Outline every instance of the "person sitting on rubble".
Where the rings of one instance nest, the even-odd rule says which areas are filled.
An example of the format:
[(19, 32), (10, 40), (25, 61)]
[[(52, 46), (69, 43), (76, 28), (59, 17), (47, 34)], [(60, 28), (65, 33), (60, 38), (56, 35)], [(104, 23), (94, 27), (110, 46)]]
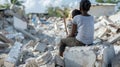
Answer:
[[(59, 55), (62, 56), (63, 56), (63, 52), (65, 51), (65, 47), (67, 46), (71, 47), (78, 46), (88, 46), (92, 45), (94, 37), (94, 17), (88, 14), (88, 10), (89, 11), (91, 6), (91, 2), (88, 0), (81, 0), (80, 4), (80, 8), (79, 6), (81, 14), (74, 17), (72, 23), (72, 29), (71, 33), (67, 38), (63, 39), (62, 38), (59, 44)], [(76, 36), (75, 37), (76, 30), (78, 32)]]
[[(80, 15), (81, 14), (80, 10), (76, 9), (74, 9), (71, 13), (71, 17), (69, 18), (69, 22), (67, 23), (68, 33), (70, 34), (72, 27), (72, 20), (76, 15)], [(70, 18), (71, 18), (71, 19), (70, 20)], [(77, 31), (76, 32), (77, 34)]]

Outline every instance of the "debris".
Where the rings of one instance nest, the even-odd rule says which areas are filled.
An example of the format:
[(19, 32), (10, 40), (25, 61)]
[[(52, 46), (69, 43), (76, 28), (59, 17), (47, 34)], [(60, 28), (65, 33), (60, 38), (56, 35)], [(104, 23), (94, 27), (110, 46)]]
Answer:
[(51, 62), (52, 58), (52, 54), (48, 51), (49, 52), (45, 52), (42, 56), (39, 56), (36, 60), (36, 61), (39, 65), (39, 66), (49, 63), (50, 60)]
[(12, 43), (10, 44), (14, 43), (9, 39), (4, 36), (5, 35), (0, 34), (0, 40), (6, 43)]
[(0, 57), (0, 67), (4, 67), (4, 61), (7, 56), (7, 54), (1, 54)]
[(24, 30), (27, 29), (27, 23), (21, 20), (14, 16), (14, 26), (15, 28)]
[(44, 43), (39, 43), (39, 42), (35, 45), (34, 50), (34, 51), (45, 52), (46, 48), (47, 50), (47, 45)]
[(7, 58), (5, 59), (4, 63), (5, 67), (15, 67), (15, 66), (17, 63), (18, 62), (21, 51), (22, 44), (18, 42), (15, 42), (14, 46), (12, 48), (9, 53)]
[(59, 66), (64, 67), (64, 62), (63, 58), (57, 55), (55, 57), (55, 62), (56, 66)]
[[(66, 49), (66, 50), (64, 54), (65, 63), (65, 67), (74, 67), (72, 66), (78, 67), (82, 67), (80, 66), (87, 67), (94, 67), (96, 65), (98, 67), (106, 67), (111, 63), (112, 59), (115, 55), (115, 52), (113, 46), (108, 45), (110, 46), (105, 46), (105, 44), (101, 45), (92, 46), (84, 47), (74, 47)], [(79, 58), (81, 59), (78, 59)]]
[[(93, 43), (93, 46), (86, 46), (67, 48), (64, 53), (64, 57), (63, 58), (57, 55), (59, 51), (59, 43), (61, 39), (66, 37), (66, 32), (65, 32), (67, 29), (64, 25), (64, 21), (63, 18), (51, 17), (49, 17), (45, 19), (41, 19), (39, 16), (35, 22), (40, 22), (34, 24), (33, 20), (32, 15), (29, 18), (29, 22), (23, 16), (21, 11), (19, 11), (19, 7), (15, 7), (15, 9), (11, 10), (6, 10), (8, 11), (4, 17), (4, 19), (1, 18), (0, 21), (0, 67), (45, 67), (78, 67), (82, 66), (87, 67), (106, 67), (112, 64), (113, 67), (117, 67), (117, 64), (119, 67), (119, 60), (120, 44), (120, 21), (119, 17), (120, 13), (116, 13), (115, 15), (107, 16), (95, 17), (95, 21), (96, 23), (94, 24), (95, 30), (95, 39)], [(110, 43), (105, 43), (108, 42)], [(114, 55), (116, 54), (117, 56)], [(111, 59), (114, 58), (113, 60)], [(10, 17), (9, 15), (10, 13)]]
[(39, 40), (40, 39), (32, 35), (26, 31), (21, 29), (16, 29), (19, 31), (31, 38), (35, 40)]
[(116, 41), (120, 39), (120, 34), (118, 34), (116, 35), (107, 41), (110, 42), (112, 44), (116, 42)]

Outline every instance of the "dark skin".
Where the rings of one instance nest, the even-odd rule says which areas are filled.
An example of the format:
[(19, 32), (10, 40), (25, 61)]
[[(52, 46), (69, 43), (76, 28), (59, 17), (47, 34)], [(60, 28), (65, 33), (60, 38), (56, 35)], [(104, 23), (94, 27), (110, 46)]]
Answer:
[[(70, 37), (75, 37), (75, 34), (77, 30), (77, 25), (76, 24), (72, 24), (72, 28), (71, 33), (67, 36)], [(90, 16), (88, 13), (88, 11), (84, 11), (81, 7), (80, 12), (81, 10), (81, 15), (86, 16)]]

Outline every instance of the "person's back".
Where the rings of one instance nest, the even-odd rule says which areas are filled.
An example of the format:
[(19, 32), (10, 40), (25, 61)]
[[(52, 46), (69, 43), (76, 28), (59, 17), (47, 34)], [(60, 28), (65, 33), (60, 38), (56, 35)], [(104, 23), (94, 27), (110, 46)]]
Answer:
[(89, 16), (77, 15), (76, 17), (75, 15), (73, 22), (76, 22), (73, 24), (77, 24), (77, 29), (78, 33), (77, 34), (76, 39), (82, 42), (87, 45), (90, 44), (94, 43), (93, 42), (94, 35), (93, 37), (94, 33), (94, 20), (93, 16)]

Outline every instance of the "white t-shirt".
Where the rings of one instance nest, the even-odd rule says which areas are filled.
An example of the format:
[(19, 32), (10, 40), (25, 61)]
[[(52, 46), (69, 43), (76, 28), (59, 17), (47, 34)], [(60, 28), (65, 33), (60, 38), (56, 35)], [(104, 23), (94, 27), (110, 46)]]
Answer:
[(77, 24), (77, 30), (78, 32), (76, 38), (77, 40), (82, 42), (83, 43), (87, 45), (90, 44), (92, 44), (94, 39), (94, 20), (93, 16), (86, 16), (78, 15), (73, 18), (73, 22), (71, 23), (76, 24)]

